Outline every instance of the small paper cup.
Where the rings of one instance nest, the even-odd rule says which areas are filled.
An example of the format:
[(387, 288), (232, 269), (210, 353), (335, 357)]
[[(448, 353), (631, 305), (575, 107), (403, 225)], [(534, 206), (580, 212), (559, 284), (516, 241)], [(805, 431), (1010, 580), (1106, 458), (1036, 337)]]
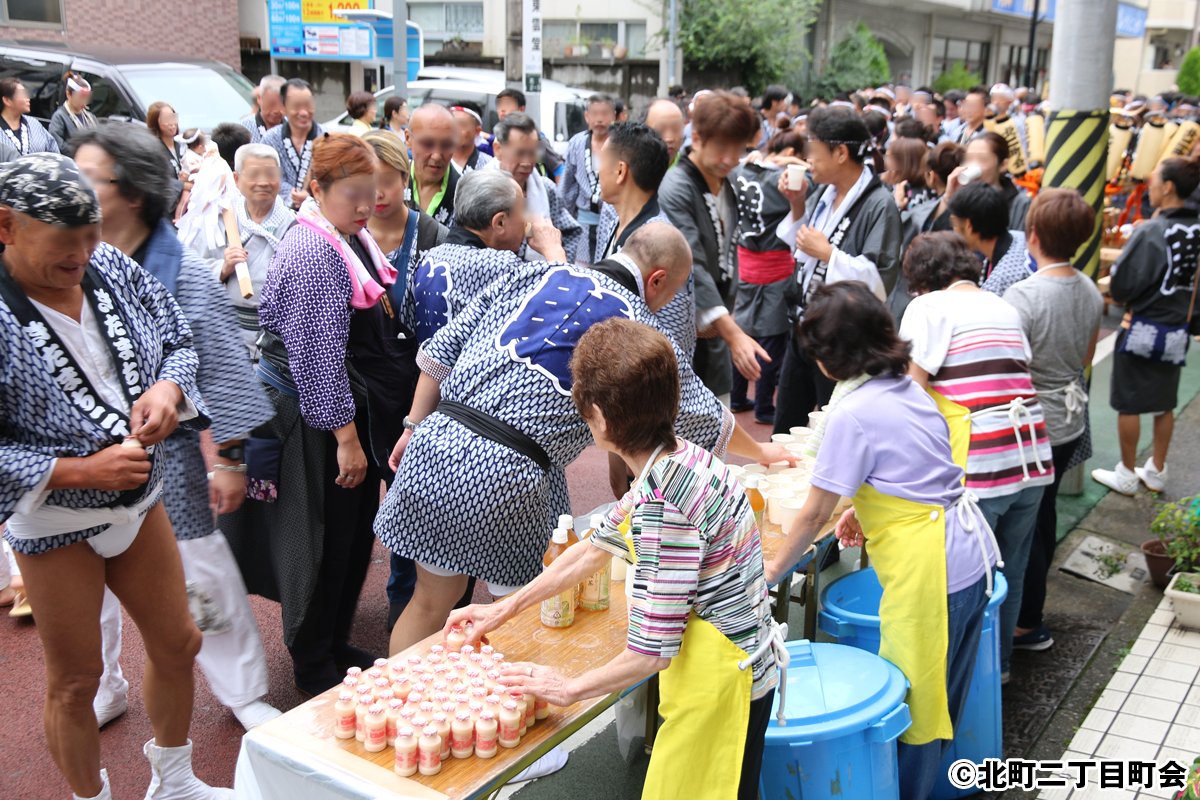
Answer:
[(791, 434), (779, 433), (771, 436), (772, 442), (779, 444), (787, 444), (794, 443), (795, 439)]
[(742, 467), (745, 474), (763, 475), (767, 474), (767, 467), (754, 463), (756, 464), (748, 464)]
[(785, 535), (790, 531), (806, 501), (804, 498), (794, 498), (780, 501), (781, 513), (781, 524), (783, 532)]
[(790, 463), (786, 461), (771, 463), (767, 471), (769, 475), (776, 474), (782, 472), (783, 470), (791, 467)]
[(811, 428), (807, 427), (791, 427), (789, 432), (797, 441), (807, 438), (813, 432)]
[(786, 475), (781, 472), (768, 475), (766, 479), (768, 484), (769, 488), (775, 488), (780, 487), (786, 484), (791, 483), (795, 480), (793, 476)]
[(808, 470), (801, 467), (795, 467), (783, 470), (780, 474), (782, 475), (796, 477), (805, 477), (809, 474)]
[(806, 178), (807, 166), (800, 164), (789, 164), (787, 167), (787, 178), (789, 191), (800, 191), (806, 189)]
[(825, 419), (827, 415), (827, 411), (817, 411), (809, 413), (809, 427), (815, 429), (819, 423), (821, 421)]
[(777, 525), (782, 525), (782, 512), (781, 501), (790, 500), (794, 498), (794, 493), (781, 489), (772, 489), (767, 493), (768, 513), (768, 519), (770, 523)]

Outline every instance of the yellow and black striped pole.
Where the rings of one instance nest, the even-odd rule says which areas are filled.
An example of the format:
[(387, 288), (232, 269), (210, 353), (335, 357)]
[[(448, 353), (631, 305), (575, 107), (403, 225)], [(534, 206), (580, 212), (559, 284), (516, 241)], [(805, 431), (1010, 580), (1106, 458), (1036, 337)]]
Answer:
[(1078, 268), (1095, 279), (1100, 264), (1100, 250), (1103, 233), (1103, 208), (1108, 138), (1109, 109), (1085, 111), (1062, 110), (1050, 112), (1046, 127), (1046, 164), (1042, 184), (1043, 188), (1073, 188), (1079, 191), (1097, 212), (1097, 223), (1094, 235), (1079, 249), (1074, 262)]

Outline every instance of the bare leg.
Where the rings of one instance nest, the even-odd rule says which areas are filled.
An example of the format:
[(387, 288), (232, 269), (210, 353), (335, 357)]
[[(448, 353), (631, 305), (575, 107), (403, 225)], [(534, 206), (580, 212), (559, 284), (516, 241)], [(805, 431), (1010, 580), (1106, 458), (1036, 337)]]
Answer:
[(1118, 426), (1121, 460), (1125, 467), (1131, 471), (1136, 467), (1137, 445), (1140, 434), (1140, 417), (1136, 415), (1129, 415), (1121, 414), (1118, 418)]
[(101, 792), (99, 731), (92, 705), (102, 671), (99, 619), (105, 580), (105, 561), (85, 541), (36, 555), (16, 554), (30, 601), (37, 610), (37, 630), (43, 646), (46, 667), (47, 691), (43, 714), (46, 740), (53, 759), (73, 792), (80, 797), (92, 798)]
[(1173, 435), (1174, 421), (1173, 412), (1169, 411), (1162, 414), (1155, 416), (1153, 426), (1153, 456), (1156, 469), (1160, 471), (1165, 468), (1169, 445)]
[(147, 655), (143, 690), (146, 712), (151, 721), (157, 746), (166, 748), (186, 745), (193, 704), (193, 661), (202, 644), (202, 637), (188, 611), (184, 576), (178, 547), (163, 505), (159, 502), (147, 514), (137, 537), (126, 552), (107, 560), (107, 582), (137, 626), (143, 638)]
[(468, 578), (463, 575), (444, 577), (432, 574), (418, 564), (416, 585), (413, 596), (393, 628), (390, 641), (390, 656), (403, 651), (417, 642), (441, 630), (450, 612), (465, 590)]

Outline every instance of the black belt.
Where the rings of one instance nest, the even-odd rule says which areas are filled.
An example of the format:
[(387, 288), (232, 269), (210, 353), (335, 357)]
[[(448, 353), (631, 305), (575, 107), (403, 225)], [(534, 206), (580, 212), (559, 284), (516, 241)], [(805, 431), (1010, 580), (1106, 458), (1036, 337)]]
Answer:
[(260, 327), (257, 307), (251, 307), (233, 306), (238, 321), (239, 327), (243, 330), (259, 332)]
[(463, 404), (442, 399), (435, 410), (456, 421), (476, 434), (509, 448), (528, 457), (539, 465), (547, 473), (553, 464), (544, 449), (534, 440), (516, 428), (490, 415)]

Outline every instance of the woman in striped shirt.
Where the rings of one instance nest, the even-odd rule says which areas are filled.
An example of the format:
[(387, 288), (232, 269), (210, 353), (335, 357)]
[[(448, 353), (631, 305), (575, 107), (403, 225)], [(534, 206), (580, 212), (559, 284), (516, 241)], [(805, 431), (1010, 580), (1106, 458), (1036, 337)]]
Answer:
[[(658, 734), (643, 796), (657, 798), (664, 789), (697, 788), (704, 796), (756, 800), (766, 729), (778, 680), (772, 646), (782, 646), (770, 614), (760, 535), (744, 491), (718, 458), (697, 446), (677, 438), (672, 430), (680, 396), (674, 351), (666, 337), (644, 325), (619, 317), (594, 325), (580, 339), (572, 359), (574, 401), (600, 447), (620, 455), (639, 479), (591, 538), (571, 548), (530, 584), (494, 604), (453, 611), (446, 626), (470, 623), (469, 641), (475, 641), (525, 608), (562, 592), (603, 568), (613, 555), (629, 559), (631, 553), (619, 526), (628, 516), (637, 560), (626, 580), (633, 584), (627, 649), (603, 667), (572, 678), (547, 667), (520, 663), (506, 671), (502, 683), (561, 706), (620, 690), (661, 672), (662, 708), (667, 721)], [(738, 662), (752, 661), (752, 669), (740, 670)], [(696, 736), (697, 729), (721, 735)]]
[(1050, 443), (1028, 365), (1032, 353), (1017, 310), (996, 295), (978, 288), (980, 265), (958, 233), (940, 232), (918, 235), (905, 254), (904, 270), (911, 290), (918, 295), (907, 308), (899, 334), (912, 343), (911, 377), (929, 390), (947, 417), (969, 415), (970, 434), (964, 458), (960, 442), (954, 449), (955, 461), (966, 469), (965, 487), (979, 497), (979, 506), (999, 543), (1009, 593), (1001, 608), (1001, 682), (1007, 682), (1013, 635), (1021, 604), (1024, 576), (1043, 489), (1054, 480)]

